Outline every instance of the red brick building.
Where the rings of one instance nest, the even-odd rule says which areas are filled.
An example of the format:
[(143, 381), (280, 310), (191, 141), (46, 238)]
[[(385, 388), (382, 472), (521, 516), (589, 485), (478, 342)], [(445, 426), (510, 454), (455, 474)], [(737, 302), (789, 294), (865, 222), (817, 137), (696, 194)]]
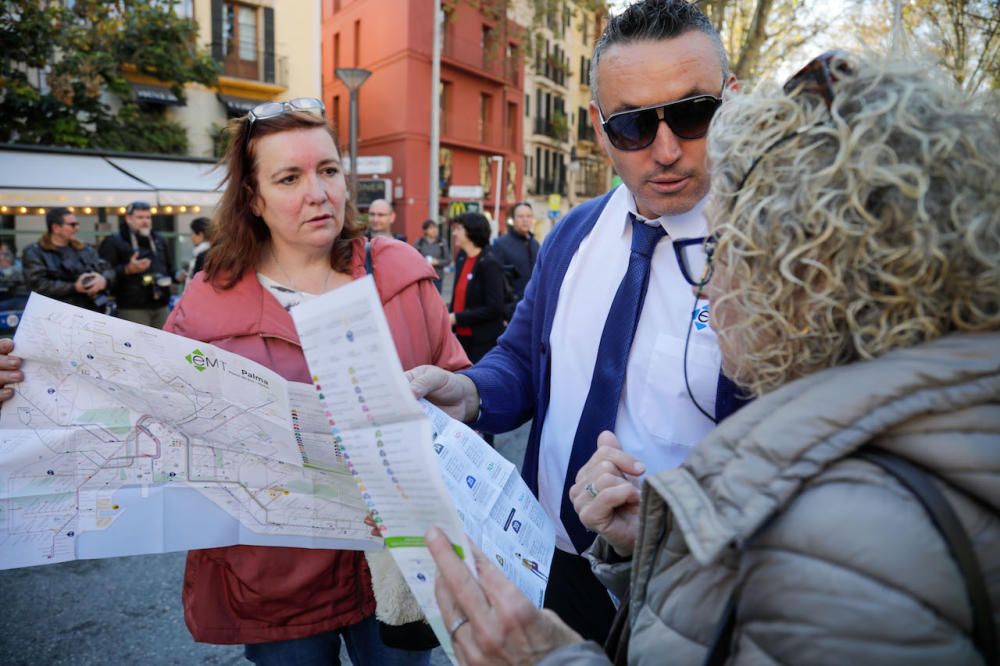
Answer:
[[(391, 156), (393, 172), (377, 176), (390, 179), (397, 219), (394, 231), (405, 233), (411, 242), (421, 235), (421, 223), (428, 217), (429, 193), (433, 0), (323, 0), (322, 50), (323, 96), (346, 154), (348, 149), (349, 91), (335, 76), (336, 67), (361, 67), (373, 73), (359, 90), (359, 156)], [(502, 221), (522, 192), (522, 156), (524, 28), (506, 19), (508, 0), (444, 0), (446, 19), (442, 27), (440, 164), (439, 173), (440, 219), (475, 206), (492, 214), (499, 188)], [(496, 183), (498, 157), (502, 157), (500, 183)]]

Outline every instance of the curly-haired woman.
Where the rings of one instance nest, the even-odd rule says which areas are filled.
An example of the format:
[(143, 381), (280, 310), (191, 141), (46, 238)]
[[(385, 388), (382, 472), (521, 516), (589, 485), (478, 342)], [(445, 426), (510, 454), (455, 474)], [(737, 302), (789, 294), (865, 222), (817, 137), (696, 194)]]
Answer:
[[(714, 663), (795, 664), (988, 664), (996, 657), (996, 613), (1000, 598), (1000, 123), (920, 65), (824, 53), (780, 89), (769, 87), (725, 101), (708, 139), (713, 186), (707, 268), (692, 278), (696, 291), (706, 284), (727, 373), (757, 399), (704, 438), (683, 466), (646, 479), (641, 491), (619, 474), (639, 471), (608, 434), (601, 435), (604, 459), (582, 470), (570, 494), (583, 523), (602, 534), (589, 554), (601, 579), (620, 598), (630, 591), (624, 661), (634, 664), (702, 664), (715, 636)], [(550, 612), (537, 611), (483, 561), (476, 583), (436, 530), (427, 536), (442, 573), (437, 596), (460, 658), (467, 663), (607, 663), (602, 647), (584, 641)], [(958, 520), (935, 525), (916, 492), (890, 472), (902, 463), (939, 491)], [(967, 552), (950, 528), (968, 535)]]

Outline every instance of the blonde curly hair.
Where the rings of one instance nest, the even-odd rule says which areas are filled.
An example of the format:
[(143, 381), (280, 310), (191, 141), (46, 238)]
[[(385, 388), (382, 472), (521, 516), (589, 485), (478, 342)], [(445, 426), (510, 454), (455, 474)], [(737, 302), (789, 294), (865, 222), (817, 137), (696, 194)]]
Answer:
[[(954, 331), (990, 331), (1000, 329), (1000, 122), (922, 64), (848, 55), (849, 73), (834, 83), (831, 108), (814, 92), (785, 93), (773, 84), (726, 100), (713, 122), (708, 145), (713, 190), (707, 210), (710, 228), (719, 233), (713, 260), (713, 318), (728, 310), (731, 321), (719, 321), (721, 344), (738, 356), (725, 366), (735, 381), (756, 396), (810, 373), (929, 341)], [(760, 160), (739, 192), (735, 190), (758, 156)]]

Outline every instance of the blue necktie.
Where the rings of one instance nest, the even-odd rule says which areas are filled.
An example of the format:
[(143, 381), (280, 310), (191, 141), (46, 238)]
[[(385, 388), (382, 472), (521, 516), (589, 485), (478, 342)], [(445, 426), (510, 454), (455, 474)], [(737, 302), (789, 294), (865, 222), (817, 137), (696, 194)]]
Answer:
[(595, 535), (582, 525), (569, 497), (569, 492), (579, 470), (595, 454), (597, 437), (602, 431), (614, 429), (631, 346), (641, 312), (649, 281), (651, 259), (657, 243), (666, 235), (661, 225), (652, 226), (645, 224), (630, 213), (629, 217), (632, 227), (631, 252), (628, 265), (611, 305), (600, 341), (590, 387), (577, 428), (565, 479), (560, 514), (560, 518), (578, 552), (583, 552), (593, 541)]

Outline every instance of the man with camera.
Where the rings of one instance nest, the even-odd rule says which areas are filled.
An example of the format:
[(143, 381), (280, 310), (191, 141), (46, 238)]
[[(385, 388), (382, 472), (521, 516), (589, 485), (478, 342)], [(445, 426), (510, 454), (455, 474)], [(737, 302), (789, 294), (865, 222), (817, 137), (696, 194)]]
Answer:
[(22, 260), (25, 283), (30, 290), (70, 304), (107, 314), (114, 314), (115, 304), (108, 291), (115, 280), (115, 272), (109, 264), (100, 258), (94, 248), (75, 238), (80, 225), (74, 214), (66, 208), (52, 208), (46, 215), (47, 230), (40, 240), (24, 249)]
[(174, 280), (174, 262), (168, 243), (152, 229), (152, 215), (150, 203), (134, 202), (128, 205), (124, 222), (120, 224), (119, 232), (105, 239), (99, 247), (100, 256), (112, 265), (116, 273), (117, 278), (114, 292), (118, 303), (118, 316), (127, 320), (161, 329), (168, 315), (167, 306)]

